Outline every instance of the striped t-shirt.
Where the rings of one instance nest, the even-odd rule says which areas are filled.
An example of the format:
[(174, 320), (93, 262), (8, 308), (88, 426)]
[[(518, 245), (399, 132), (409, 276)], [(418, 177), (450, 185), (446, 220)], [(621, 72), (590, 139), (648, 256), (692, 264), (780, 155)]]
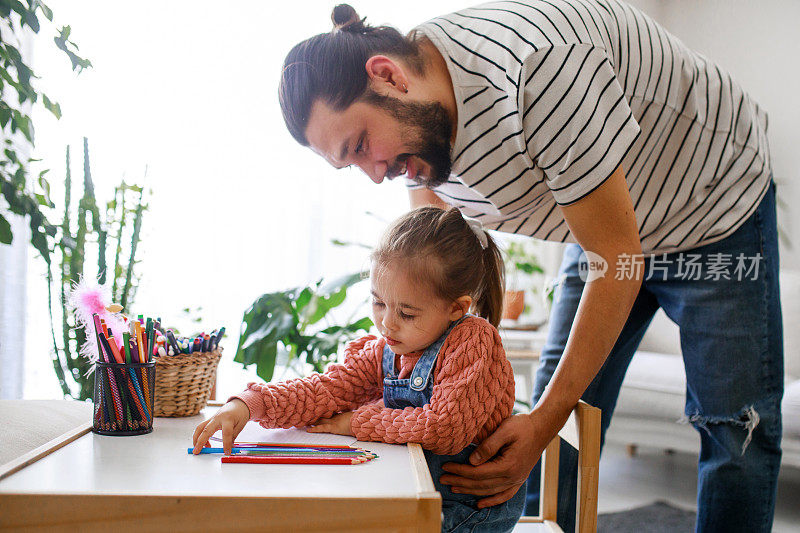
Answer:
[(616, 0), (529, 0), (488, 3), (430, 20), (415, 29), (434, 43), (447, 63), (457, 104), (458, 126), (453, 151), (453, 170), (449, 181), (433, 190), (445, 202), (459, 207), (465, 215), (480, 218), (487, 228), (555, 241), (574, 242), (558, 206), (569, 204), (591, 193), (622, 164), (635, 211), (644, 253), (678, 252), (716, 241), (732, 233), (754, 211), (768, 186), (771, 177), (766, 114), (729, 74), (701, 55), (694, 52), (639, 10)]

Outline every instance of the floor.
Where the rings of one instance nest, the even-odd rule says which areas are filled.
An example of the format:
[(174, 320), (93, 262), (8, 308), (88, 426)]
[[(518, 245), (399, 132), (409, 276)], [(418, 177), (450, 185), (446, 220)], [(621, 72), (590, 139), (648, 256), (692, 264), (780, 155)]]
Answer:
[[(640, 447), (634, 457), (629, 457), (624, 447), (610, 444), (604, 448), (600, 469), (598, 511), (602, 513), (628, 509), (648, 504), (658, 500), (665, 501), (676, 507), (687, 509), (696, 509), (696, 457), (682, 453), (667, 454), (662, 450)], [(786, 468), (780, 473), (774, 528), (775, 533), (800, 532), (800, 469)]]

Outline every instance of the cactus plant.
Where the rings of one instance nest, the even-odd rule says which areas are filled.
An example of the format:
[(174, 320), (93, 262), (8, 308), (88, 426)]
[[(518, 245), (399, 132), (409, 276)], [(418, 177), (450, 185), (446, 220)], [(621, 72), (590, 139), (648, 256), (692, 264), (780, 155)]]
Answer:
[[(112, 300), (126, 307), (132, 306), (139, 278), (135, 272), (137, 264), (135, 257), (143, 215), (147, 208), (144, 203), (144, 190), (142, 186), (126, 183), (124, 179), (114, 190), (114, 198), (106, 204), (104, 221), (97, 202), (91, 173), (88, 140), (83, 138), (84, 159), (83, 194), (76, 206), (77, 216), (73, 212), (71, 163), (69, 146), (66, 151), (66, 166), (64, 212), (55, 251), (60, 269), (58, 280), (53, 279), (52, 270), (48, 271), (49, 295), (54, 369), (64, 395), (81, 400), (92, 398), (91, 363), (79, 355), (79, 349), (86, 340), (86, 332), (76, 326), (74, 318), (67, 309), (67, 293), (82, 277), (96, 274), (87, 268), (87, 254), (90, 261), (96, 249), (98, 282), (111, 286)], [(52, 293), (56, 283), (58, 287), (60, 322), (60, 336), (56, 332), (56, 324), (53, 312)], [(113, 266), (106, 263), (110, 247), (114, 257)]]

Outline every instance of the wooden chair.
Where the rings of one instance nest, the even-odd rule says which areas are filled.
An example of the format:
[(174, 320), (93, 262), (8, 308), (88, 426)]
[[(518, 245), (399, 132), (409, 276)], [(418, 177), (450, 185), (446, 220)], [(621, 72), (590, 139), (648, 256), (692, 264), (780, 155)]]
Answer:
[(595, 533), (597, 528), (597, 505), (600, 444), (601, 410), (581, 401), (573, 410), (564, 426), (550, 443), (543, 454), (542, 460), (539, 516), (522, 516), (514, 532), (538, 531), (563, 532), (556, 522), (560, 440), (564, 440), (578, 450), (578, 477), (576, 523), (576, 533)]

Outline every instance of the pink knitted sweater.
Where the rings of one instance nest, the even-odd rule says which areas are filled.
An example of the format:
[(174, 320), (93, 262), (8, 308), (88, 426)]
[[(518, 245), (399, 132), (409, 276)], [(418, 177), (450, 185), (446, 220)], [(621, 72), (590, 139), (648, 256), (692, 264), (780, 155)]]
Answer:
[[(480, 442), (497, 428), (501, 421), (511, 414), (514, 402), (514, 381), (511, 366), (507, 359), (497, 330), (482, 318), (467, 317), (451, 331), (440, 351), (433, 374), (434, 386), (430, 403), (422, 407), (399, 409), (385, 408), (380, 401), (383, 392), (382, 358), (385, 340), (368, 335), (346, 345), (344, 364), (331, 364), (325, 373), (278, 383), (262, 384), (250, 383), (245, 391), (235, 397), (247, 403), (251, 418), (265, 427), (302, 427), (340, 412), (355, 410), (350, 429), (359, 440), (398, 443), (414, 442), (435, 453), (448, 455), (457, 453), (472, 442)], [(422, 353), (400, 356), (400, 377), (408, 377)]]

